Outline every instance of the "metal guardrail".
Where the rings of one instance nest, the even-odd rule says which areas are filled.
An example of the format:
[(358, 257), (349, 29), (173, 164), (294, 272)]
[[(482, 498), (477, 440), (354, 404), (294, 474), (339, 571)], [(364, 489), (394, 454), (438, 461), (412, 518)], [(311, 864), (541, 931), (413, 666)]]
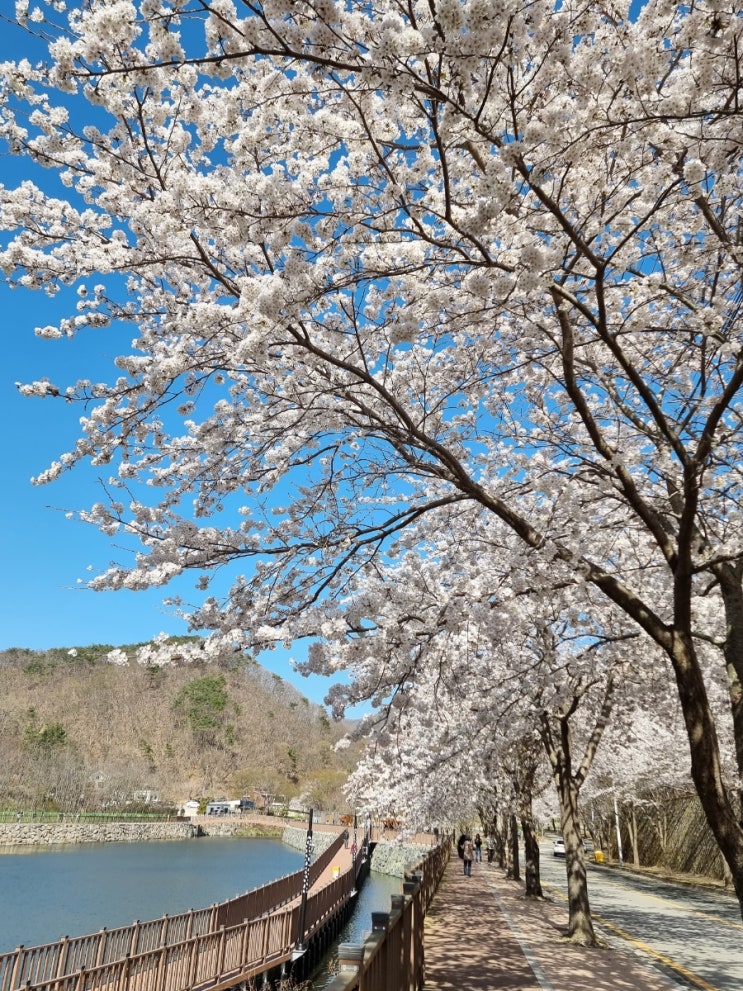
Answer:
[(423, 924), (428, 907), (450, 858), (451, 847), (448, 841), (435, 847), (422, 859), (406, 871), (402, 895), (393, 895), (390, 913), (372, 912), (372, 933), (362, 945), (341, 944), (338, 953), (339, 972), (327, 986), (324, 991), (420, 991), (424, 983)]
[(168, 814), (149, 812), (134, 813), (118, 812), (114, 813), (96, 812), (17, 812), (0, 810), (0, 823), (16, 824), (67, 824), (86, 823), (99, 824), (125, 822), (139, 823), (146, 822), (189, 822), (189, 818), (172, 814)]
[(162, 947), (104, 964), (32, 985), (38, 991), (161, 991), (185, 991), (192, 988), (201, 991), (232, 986), (287, 958), (287, 953), (299, 908), (295, 906), (229, 929), (222, 928), (167, 947)]
[[(107, 980), (100, 976), (104, 971), (126, 981), (123, 970), (125, 960), (129, 968), (135, 960), (138, 968), (148, 969), (145, 961), (154, 953), (162, 964), (164, 951), (172, 947), (188, 945), (201, 963), (214, 952), (211, 937), (221, 931), (228, 932), (238, 927), (243, 928), (253, 920), (262, 919), (264, 927), (250, 927), (249, 948), (259, 947), (264, 959), (271, 959), (267, 948), (284, 939), (284, 934), (298, 928), (299, 918), (277, 919), (275, 927), (265, 926), (265, 919), (280, 915), (279, 909), (300, 897), (304, 873), (303, 869), (261, 887), (211, 907), (109, 930), (103, 929), (95, 933), (28, 948), (22, 947), (0, 956), (0, 991), (49, 987), (62, 991), (69, 986), (68, 978), (82, 974), (87, 975), (79, 991), (87, 991), (93, 973), (107, 987)], [(310, 886), (314, 885), (344, 843), (341, 835), (310, 865)], [(230, 947), (238, 937), (230, 936)], [(178, 972), (184, 966), (179, 957)]]
[[(14, 966), (8, 969), (0, 986), (3, 991), (113, 991), (222, 991), (289, 960), (299, 940), (300, 902), (296, 900), (291, 904), (257, 918), (245, 919), (233, 926), (221, 925), (216, 929), (192, 935), (177, 942), (126, 953), (120, 958), (106, 962), (99, 961), (70, 970), (71, 957), (56, 957), (58, 971), (54, 973), (46, 956), (43, 980), (21, 973), (29, 951), (20, 950), (8, 956), (14, 958)], [(306, 943), (345, 903), (356, 884), (356, 876), (350, 869), (308, 897), (305, 930), (301, 942)], [(337, 852), (344, 838), (340, 836), (311, 866), (317, 879)], [(105, 935), (104, 931), (79, 940), (94, 940)], [(77, 940), (64, 941), (66, 951)], [(360, 857), (356, 862), (356, 875), (361, 867)], [(45, 952), (51, 945), (34, 949)], [(155, 924), (163, 924), (164, 920), (155, 920)], [(75, 958), (77, 964), (82, 954)]]

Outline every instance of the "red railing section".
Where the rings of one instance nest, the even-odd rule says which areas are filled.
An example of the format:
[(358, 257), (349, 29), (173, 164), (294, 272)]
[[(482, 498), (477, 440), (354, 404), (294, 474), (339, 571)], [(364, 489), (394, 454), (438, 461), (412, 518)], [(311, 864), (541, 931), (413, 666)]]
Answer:
[[(341, 908), (353, 893), (363, 861), (358, 857), (355, 866), (307, 895), (304, 933), (299, 933), (302, 871), (210, 908), (147, 922), (31, 948), (22, 948), (0, 956), (0, 991), (222, 991), (289, 960), (297, 944), (305, 945)], [(392, 985), (374, 975), (401, 970), (407, 975), (422, 975), (422, 922), (425, 909), (443, 871), (442, 858), (449, 845), (432, 849), (413, 885), (416, 894), (404, 894), (393, 926), (377, 912), (373, 920), (376, 942), (363, 971), (376, 983), (349, 985), (372, 991), (404, 987), (406, 991), (422, 986), (416, 983)], [(310, 883), (315, 885), (344, 842), (342, 834), (311, 864)]]
[[(304, 869), (237, 897), (207, 908), (122, 927), (27, 948), (22, 947), (0, 956), (0, 991), (12, 991), (47, 988), (62, 991), (73, 988), (82, 991), (95, 987), (110, 987), (110, 980), (123, 981), (134, 989), (147, 986), (152, 978), (152, 960), (158, 960), (157, 970), (162, 975), (164, 966), (173, 966), (179, 974), (183, 971), (186, 952), (189, 958), (188, 968), (195, 967), (199, 983), (209, 984), (204, 973), (222, 969), (221, 957), (231, 961), (243, 938), (250, 954), (239, 958), (245, 962), (253, 952), (260, 969), (293, 945), (294, 933), (298, 926), (298, 913), (280, 910), (301, 897)], [(315, 885), (344, 843), (342, 833), (310, 865), (310, 885)], [(234, 931), (237, 927), (246, 930), (240, 938)], [(154, 985), (155, 988), (170, 988), (170, 983)], [(312, 916), (308, 916), (308, 929), (313, 925)], [(323, 894), (323, 913), (327, 895)]]
[(372, 933), (362, 945), (341, 944), (338, 951), (339, 972), (326, 987), (324, 991), (421, 991), (425, 981), (423, 936), (425, 915), (449, 860), (451, 847), (449, 842), (445, 841), (435, 847), (406, 873), (403, 896), (392, 896), (392, 907), (390, 913), (372, 912)]

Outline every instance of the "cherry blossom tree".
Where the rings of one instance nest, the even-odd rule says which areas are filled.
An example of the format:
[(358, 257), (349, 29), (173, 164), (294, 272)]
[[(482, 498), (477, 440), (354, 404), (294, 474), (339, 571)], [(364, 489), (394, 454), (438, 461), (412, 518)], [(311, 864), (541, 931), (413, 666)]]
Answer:
[(516, 820), (520, 823), (523, 838), (524, 854), (525, 897), (543, 898), (540, 869), (540, 854), (533, 812), (533, 800), (537, 790), (537, 780), (544, 756), (535, 733), (513, 743), (507, 750), (495, 751), (491, 756), (491, 762), (497, 761), (503, 766), (500, 775), (496, 775), (495, 766), (491, 771), (491, 782), (481, 784), (478, 796), (478, 807), (487, 807), (499, 793), (501, 797), (507, 793), (503, 783), (497, 790), (492, 783), (507, 778), (511, 798), (510, 803), (514, 811), (510, 816), (503, 816), (504, 827), (503, 834), (507, 836), (504, 851), (508, 876), (519, 879), (519, 841)]
[[(699, 645), (715, 649), (727, 674), (739, 769), (743, 768), (743, 619), (740, 422), (741, 196), (739, 83), (742, 22), (734, 4), (709, 0), (687, 7), (649, 0), (632, 20), (627, 3), (424, 0), (335, 3), (331, 0), (91, 0), (67, 13), (57, 0), (19, 1), (16, 18), (49, 47), (45, 63), (7, 62), (0, 72), (0, 140), (53, 177), (0, 190), (1, 265), (11, 283), (78, 298), (69, 315), (37, 332), (50, 338), (135, 329), (111, 383), (41, 381), (20, 386), (23, 392), (80, 405), (81, 437), (37, 479), (46, 483), (85, 459), (103, 470), (104, 497), (82, 517), (139, 547), (133, 562), (114, 565), (92, 583), (99, 588), (162, 586), (184, 571), (196, 571), (203, 600), (190, 611), (194, 628), (219, 631), (232, 643), (258, 648), (274, 638), (339, 635), (332, 617), (317, 629), (299, 620), (308, 605), (335, 596), (424, 513), (445, 523), (455, 511), (476, 530), (485, 516), (504, 524), (556, 582), (596, 588), (664, 652), (672, 666), (690, 747), (692, 778), (743, 900), (743, 829), (727, 791)], [(219, 583), (224, 568), (233, 576), (228, 592)]]
[[(527, 893), (537, 893), (538, 855), (531, 825), (531, 802), (535, 793), (534, 780), (538, 768), (533, 739), (540, 739), (550, 766), (560, 809), (561, 829), (565, 843), (569, 917), (568, 937), (574, 941), (592, 945), (597, 942), (591, 919), (586, 869), (580, 824), (579, 796), (593, 763), (610, 718), (617, 688), (622, 692), (632, 683), (632, 664), (623, 656), (633, 648), (626, 638), (589, 635), (587, 627), (580, 631), (558, 622), (535, 622), (532, 616), (528, 628), (518, 633), (514, 623), (508, 642), (492, 645), (499, 658), (500, 676), (506, 683), (511, 680), (518, 684), (530, 668), (532, 685), (522, 698), (522, 737), (517, 746), (521, 754), (519, 770), (512, 778), (519, 803), (524, 833), (527, 873)], [(489, 697), (488, 702), (499, 712), (497, 700)], [(509, 713), (512, 721), (517, 711), (509, 706)]]
[[(470, 807), (487, 810), (482, 824), (492, 831), (494, 815), (503, 814), (510, 840), (505, 846), (507, 875), (519, 880), (519, 855), (514, 824), (519, 817), (524, 835), (527, 895), (540, 896), (539, 859), (531, 809), (540, 769), (548, 759), (559, 803), (566, 854), (570, 940), (595, 945), (580, 827), (579, 796), (606, 728), (615, 696), (634, 690), (645, 669), (636, 659), (638, 637), (618, 610), (612, 627), (607, 609), (594, 621), (599, 594), (586, 585), (578, 608), (575, 588), (553, 589), (550, 603), (523, 590), (525, 575), (509, 553), (486, 554), (484, 535), (449, 527), (445, 551), (428, 520), (414, 528), (428, 533), (417, 538), (416, 549), (384, 567), (377, 561), (375, 575), (360, 575), (355, 581), (355, 593), (333, 607), (334, 618), (347, 634), (313, 646), (307, 666), (326, 675), (342, 670), (351, 675), (350, 683), (335, 690), (334, 703), (340, 715), (348, 704), (371, 700), (375, 710), (361, 730), (371, 734), (373, 761), (360, 772), (367, 804), (381, 781), (385, 783), (383, 806), (409, 810), (416, 805), (409, 791), (429, 797), (431, 784), (455, 769), (456, 786), (448, 786), (445, 794), (461, 796)], [(471, 592), (479, 586), (469, 542), (480, 548), (476, 566), (495, 584), (476, 601)], [(511, 579), (520, 587), (515, 595)]]
[[(647, 666), (642, 685), (636, 685), (634, 691), (625, 691), (618, 700), (584, 792), (584, 807), (591, 805), (591, 818), (598, 810), (603, 842), (618, 831), (620, 820), (628, 835), (631, 849), (624, 856), (631, 857), (636, 866), (640, 865), (638, 821), (647, 818), (656, 803), (655, 796), (690, 795), (693, 787), (686, 764), (677, 758), (687, 747), (683, 723), (677, 699), (667, 690), (674, 677), (661, 656), (652, 667)], [(726, 685), (713, 655), (706, 659), (708, 684), (719, 730), (724, 774), (728, 787), (734, 788), (737, 777), (731, 713), (725, 701)], [(663, 839), (677, 849), (684, 843), (682, 837), (669, 835)]]

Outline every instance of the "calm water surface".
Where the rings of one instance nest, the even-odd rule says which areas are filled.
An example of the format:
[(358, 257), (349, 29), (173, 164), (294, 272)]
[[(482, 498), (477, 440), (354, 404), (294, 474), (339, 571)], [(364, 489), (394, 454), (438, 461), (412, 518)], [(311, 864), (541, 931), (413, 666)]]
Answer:
[(336, 971), (337, 959), (337, 944), (342, 943), (361, 944), (371, 932), (371, 912), (389, 912), (391, 908), (391, 894), (401, 894), (403, 881), (399, 878), (372, 872), (360, 890), (354, 910), (346, 925), (339, 935), (336, 946), (332, 948), (322, 966), (312, 979), (312, 986), (316, 989), (322, 989), (331, 981)]
[(192, 840), (112, 844), (91, 844), (50, 848), (6, 851), (0, 848), (0, 952), (8, 952), (20, 945), (31, 946), (53, 941), (65, 935), (75, 936), (147, 920), (221, 902), (302, 868), (304, 855), (275, 840), (212, 837)]

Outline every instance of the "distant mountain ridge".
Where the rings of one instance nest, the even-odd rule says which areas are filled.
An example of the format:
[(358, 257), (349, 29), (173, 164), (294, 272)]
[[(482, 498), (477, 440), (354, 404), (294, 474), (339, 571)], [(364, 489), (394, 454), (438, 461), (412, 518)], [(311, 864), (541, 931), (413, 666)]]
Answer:
[[(282, 801), (302, 795), (317, 808), (345, 808), (340, 788), (356, 761), (356, 747), (335, 751), (335, 744), (349, 730), (349, 724), (331, 722), (324, 708), (309, 701), (291, 685), (254, 662), (236, 654), (208, 663), (173, 663), (165, 667), (143, 667), (134, 660), (137, 645), (94, 645), (41, 651), (14, 648), (0, 652), (0, 760), (0, 808), (39, 808), (68, 809), (115, 807), (157, 797), (164, 803), (177, 806), (188, 798), (237, 797), (256, 791)], [(114, 651), (117, 663), (107, 660)], [(174, 647), (184, 638), (173, 638)]]

